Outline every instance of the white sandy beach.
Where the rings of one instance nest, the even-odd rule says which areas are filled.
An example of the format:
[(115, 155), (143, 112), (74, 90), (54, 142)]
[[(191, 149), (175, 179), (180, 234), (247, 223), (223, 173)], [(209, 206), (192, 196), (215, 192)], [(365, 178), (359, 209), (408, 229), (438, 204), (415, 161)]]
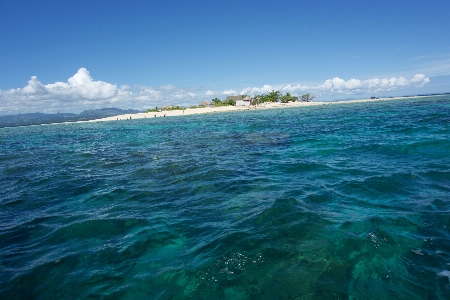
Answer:
[(368, 99), (346, 100), (327, 102), (304, 102), (274, 103), (265, 103), (254, 106), (228, 106), (216, 107), (194, 108), (188, 108), (184, 110), (175, 110), (158, 112), (154, 112), (120, 115), (99, 119), (91, 120), (86, 122), (112, 121), (116, 121), (134, 119), (152, 118), (180, 116), (191, 115), (196, 114), (215, 113), (237, 111), (259, 110), (264, 109), (284, 108), (308, 106), (329, 105), (339, 105), (359, 103), (370, 102), (387, 101), (429, 97), (430, 96), (416, 96), (412, 97), (402, 97), (386, 98)]

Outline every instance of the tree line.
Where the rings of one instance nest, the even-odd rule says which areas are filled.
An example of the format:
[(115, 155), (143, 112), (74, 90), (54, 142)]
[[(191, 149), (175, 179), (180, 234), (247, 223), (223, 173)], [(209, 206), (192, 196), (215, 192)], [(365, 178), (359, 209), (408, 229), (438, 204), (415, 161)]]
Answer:
[(272, 91), (267, 94), (257, 95), (256, 94), (253, 98), (253, 104), (256, 104), (268, 102), (279, 102), (283, 103), (294, 102), (298, 101), (307, 102), (312, 101), (315, 97), (316, 96), (312, 96), (308, 93), (301, 96), (300, 101), (297, 96), (293, 96), (289, 93), (287, 91), (285, 95), (284, 95), (279, 91), (272, 90)]
[[(305, 94), (300, 97), (294, 96), (287, 92), (284, 95), (279, 91), (272, 90), (272, 91), (266, 94), (256, 95), (251, 99), (251, 104), (256, 105), (268, 102), (279, 102), (284, 103), (301, 101), (304, 102), (310, 102), (316, 97), (309, 94)], [(203, 101), (197, 106), (191, 106), (188, 108), (193, 108), (211, 106), (215, 107), (226, 106), (235, 106), (235, 101), (231, 99), (220, 100), (217, 96), (210, 101)], [(184, 108), (177, 106), (169, 105), (169, 106), (152, 109), (148, 109), (147, 112), (152, 112), (172, 110), (179, 110)], [(242, 95), (242, 100), (248, 96), (246, 95)]]
[[(309, 102), (313, 100), (316, 96), (312, 96), (308, 93), (301, 96), (300, 99), (296, 96), (294, 96), (287, 92), (284, 96), (280, 91), (273, 90), (266, 94), (256, 95), (252, 98), (251, 103), (253, 105), (259, 104), (267, 102), (279, 102), (284, 103), (300, 101), (305, 102)], [(231, 106), (236, 105), (234, 101), (230, 99), (223, 100), (223, 101), (218, 98), (214, 98), (210, 102), (212, 106), (216, 107), (221, 106)], [(242, 98), (246, 98), (248, 96), (243, 94)], [(203, 105), (206, 103), (204, 100)]]

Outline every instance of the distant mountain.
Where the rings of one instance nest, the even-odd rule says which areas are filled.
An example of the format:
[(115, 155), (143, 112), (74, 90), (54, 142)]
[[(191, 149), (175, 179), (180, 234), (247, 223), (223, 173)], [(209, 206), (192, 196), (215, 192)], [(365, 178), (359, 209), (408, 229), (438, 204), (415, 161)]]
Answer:
[(115, 108), (104, 108), (100, 109), (86, 110), (79, 114), (69, 113), (46, 114), (42, 113), (29, 113), (13, 115), (8, 115), (0, 116), (0, 128), (5, 127), (25, 126), (55, 123), (72, 122), (81, 121), (85, 121), (102, 118), (118, 115), (125, 114), (131, 114), (138, 113), (141, 111), (130, 109), (126, 110)]
[(124, 110), (116, 108), (101, 108), (103, 109), (86, 110), (80, 113), (78, 116), (84, 118), (88, 118), (88, 121), (89, 120), (108, 117), (117, 115), (126, 114), (131, 114), (138, 113), (141, 111), (133, 110), (134, 109)]

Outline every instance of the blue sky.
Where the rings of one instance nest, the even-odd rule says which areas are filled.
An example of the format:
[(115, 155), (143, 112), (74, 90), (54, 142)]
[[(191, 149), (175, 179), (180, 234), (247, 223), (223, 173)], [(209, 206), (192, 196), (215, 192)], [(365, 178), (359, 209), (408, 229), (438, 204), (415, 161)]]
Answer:
[(0, 0), (0, 114), (10, 114), (22, 112), (77, 112), (91, 108), (112, 107), (141, 109), (170, 104), (187, 106), (217, 97), (224, 99), (227, 95), (242, 94), (260, 94), (276, 89), (298, 95), (309, 92), (317, 96), (318, 102), (338, 99), (370, 97), (373, 86), (377, 96), (389, 96), (435, 92), (450, 92), (450, 23), (448, 19), (450, 1), (414, 0), (367, 1), (257, 1), (243, 0), (125, 1), (55, 1)]

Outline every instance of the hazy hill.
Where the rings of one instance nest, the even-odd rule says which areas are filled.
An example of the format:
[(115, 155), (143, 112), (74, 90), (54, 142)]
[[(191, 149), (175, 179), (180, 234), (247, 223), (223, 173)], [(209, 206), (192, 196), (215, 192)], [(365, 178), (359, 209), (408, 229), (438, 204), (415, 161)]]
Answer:
[(8, 127), (23, 126), (44, 124), (57, 123), (69, 122), (84, 121), (107, 117), (123, 114), (130, 114), (139, 113), (139, 111), (131, 109), (127, 110), (120, 109), (116, 108), (103, 108), (101, 109), (86, 110), (78, 114), (70, 113), (45, 114), (43, 113), (28, 113), (13, 115), (8, 115), (0, 116), (0, 128), (4, 127)]

